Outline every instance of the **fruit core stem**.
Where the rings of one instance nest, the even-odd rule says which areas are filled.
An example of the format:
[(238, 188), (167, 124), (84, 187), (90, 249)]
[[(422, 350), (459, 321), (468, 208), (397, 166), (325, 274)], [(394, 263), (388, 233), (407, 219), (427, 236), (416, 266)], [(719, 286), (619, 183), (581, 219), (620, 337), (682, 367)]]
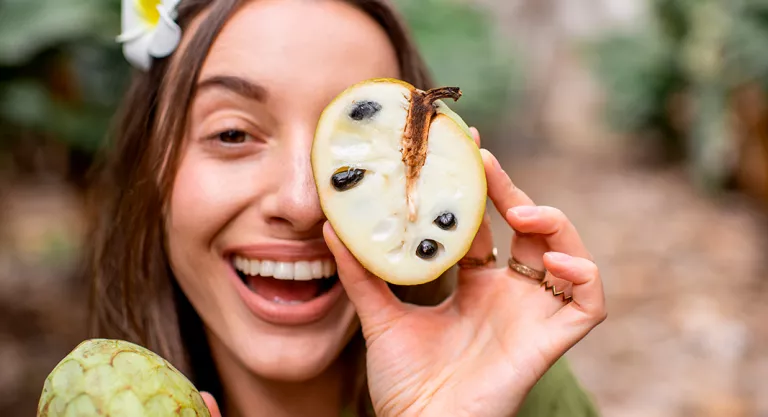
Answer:
[(413, 195), (413, 189), (426, 159), (429, 131), (432, 120), (436, 113), (435, 101), (440, 99), (451, 98), (456, 101), (462, 96), (461, 90), (457, 87), (441, 87), (425, 91), (414, 89), (412, 92), (409, 111), (402, 139), (402, 160), (406, 167), (406, 199), (409, 221), (414, 222), (417, 216), (417, 204)]

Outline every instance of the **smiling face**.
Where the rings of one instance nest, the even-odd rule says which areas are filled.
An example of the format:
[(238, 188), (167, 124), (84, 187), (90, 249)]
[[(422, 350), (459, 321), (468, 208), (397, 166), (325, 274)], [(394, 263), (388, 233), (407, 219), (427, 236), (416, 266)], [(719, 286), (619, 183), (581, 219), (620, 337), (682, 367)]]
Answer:
[(320, 208), (310, 166), (310, 152), (317, 121), (324, 107), (350, 84), (376, 77), (400, 77), (396, 54), (384, 31), (368, 16), (344, 2), (263, 0), (245, 3), (226, 24), (210, 50), (199, 76), (197, 93), (190, 108), (184, 148), (170, 199), (166, 225), (170, 262), (180, 286), (202, 318), (212, 342), (251, 372), (270, 379), (303, 380), (317, 375), (332, 364), (357, 327), (355, 313), (335, 275), (335, 265), (322, 237), (323, 214)]

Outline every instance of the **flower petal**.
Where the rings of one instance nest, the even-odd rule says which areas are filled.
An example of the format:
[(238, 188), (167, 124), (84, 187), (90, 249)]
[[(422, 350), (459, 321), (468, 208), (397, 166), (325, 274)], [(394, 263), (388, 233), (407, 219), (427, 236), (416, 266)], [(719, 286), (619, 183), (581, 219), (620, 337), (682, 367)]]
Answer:
[(119, 43), (123, 43), (132, 41), (136, 40), (141, 37), (148, 33), (149, 29), (142, 27), (136, 27), (131, 30), (126, 32), (122, 32), (115, 40)]
[(141, 29), (151, 28), (139, 13), (135, 0), (122, 0), (121, 19), (121, 33), (133, 33), (138, 30)]
[(168, 56), (176, 49), (181, 39), (181, 29), (170, 17), (164, 8), (159, 6), (161, 18), (152, 36), (152, 41), (149, 47), (149, 54), (154, 57), (161, 58)]
[(164, 0), (162, 1), (162, 5), (169, 13), (169, 14), (173, 20), (175, 20), (177, 15), (176, 10), (177, 5), (182, 1), (180, 0)]
[(147, 71), (151, 64), (151, 58), (147, 51), (149, 48), (153, 38), (153, 33), (149, 32), (142, 36), (130, 41), (125, 42), (123, 45), (123, 53), (129, 63), (135, 67)]

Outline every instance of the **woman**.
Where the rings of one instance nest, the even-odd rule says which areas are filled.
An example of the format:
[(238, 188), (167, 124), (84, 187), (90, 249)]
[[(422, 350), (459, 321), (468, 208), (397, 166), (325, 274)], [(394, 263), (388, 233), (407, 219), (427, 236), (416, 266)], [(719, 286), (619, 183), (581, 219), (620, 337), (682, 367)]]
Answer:
[[(424, 89), (433, 86), (424, 65), (393, 11), (383, 1), (217, 0), (181, 0), (173, 23), (181, 29), (180, 43), (137, 75), (125, 100), (113, 149), (105, 167), (96, 201), (102, 206), (100, 220), (95, 223), (92, 255), (94, 336), (125, 339), (144, 345), (171, 361), (201, 389), (214, 416), (336, 416), (340, 415), (425, 416), (594, 415), (594, 411), (560, 357), (606, 317), (599, 273), (571, 223), (556, 208), (538, 207), (512, 183), (491, 154), (483, 150), (491, 200), (518, 233), (514, 243), (515, 263), (497, 269), (488, 221), (483, 225), (458, 273), (457, 288), (450, 288), (447, 277), (419, 287), (396, 287), (366, 273), (323, 220), (312, 177), (308, 154), (317, 120), (324, 107), (347, 86), (374, 77), (400, 78)], [(297, 261), (320, 261), (327, 273), (337, 269), (338, 278), (297, 281), (274, 280), (275, 268), (290, 276)], [(574, 297), (570, 303), (540, 285), (542, 268), (548, 269), (547, 280)]]

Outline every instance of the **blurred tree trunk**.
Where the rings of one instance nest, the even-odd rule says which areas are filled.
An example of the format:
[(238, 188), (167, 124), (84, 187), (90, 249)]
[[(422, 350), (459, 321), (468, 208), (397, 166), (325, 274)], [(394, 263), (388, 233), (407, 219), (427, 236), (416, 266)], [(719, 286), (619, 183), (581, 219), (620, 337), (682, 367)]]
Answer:
[(547, 136), (544, 121), (547, 105), (557, 86), (555, 73), (557, 72), (556, 60), (563, 41), (559, 16), (557, 0), (525, 0), (518, 9), (519, 19), (524, 23), (528, 37), (525, 42), (528, 47), (531, 58), (529, 67), (530, 81), (527, 92), (527, 102), (530, 103), (522, 114), (523, 132), (532, 140), (538, 142), (547, 140)]
[(494, 11), (498, 23), (506, 37), (520, 49), (524, 56), (526, 83), (524, 90), (525, 106), (514, 120), (514, 130), (523, 133), (525, 141), (532, 145), (546, 144), (551, 134), (547, 121), (555, 101), (559, 99), (558, 95), (561, 85), (563, 65), (581, 65), (573, 59), (573, 48), (581, 37), (595, 34), (616, 23), (626, 26), (631, 19), (633, 25), (642, 20), (643, 7), (627, 5), (625, 0), (471, 0), (480, 3)]
[(727, 87), (725, 82), (723, 53), (729, 28), (729, 12), (727, 0), (699, 0), (691, 3), (691, 29), (683, 44), (684, 67), (691, 86), (692, 102), (695, 108), (693, 112), (694, 118), (688, 137), (688, 151), (693, 178), (706, 190), (719, 190), (735, 166), (736, 152), (726, 111), (726, 103)]
[(762, 86), (756, 83), (751, 83), (739, 87), (732, 93), (729, 101), (730, 113), (733, 120), (735, 140), (738, 147), (739, 160), (734, 173), (736, 185), (747, 194), (760, 199), (764, 207), (768, 207), (768, 100)]

